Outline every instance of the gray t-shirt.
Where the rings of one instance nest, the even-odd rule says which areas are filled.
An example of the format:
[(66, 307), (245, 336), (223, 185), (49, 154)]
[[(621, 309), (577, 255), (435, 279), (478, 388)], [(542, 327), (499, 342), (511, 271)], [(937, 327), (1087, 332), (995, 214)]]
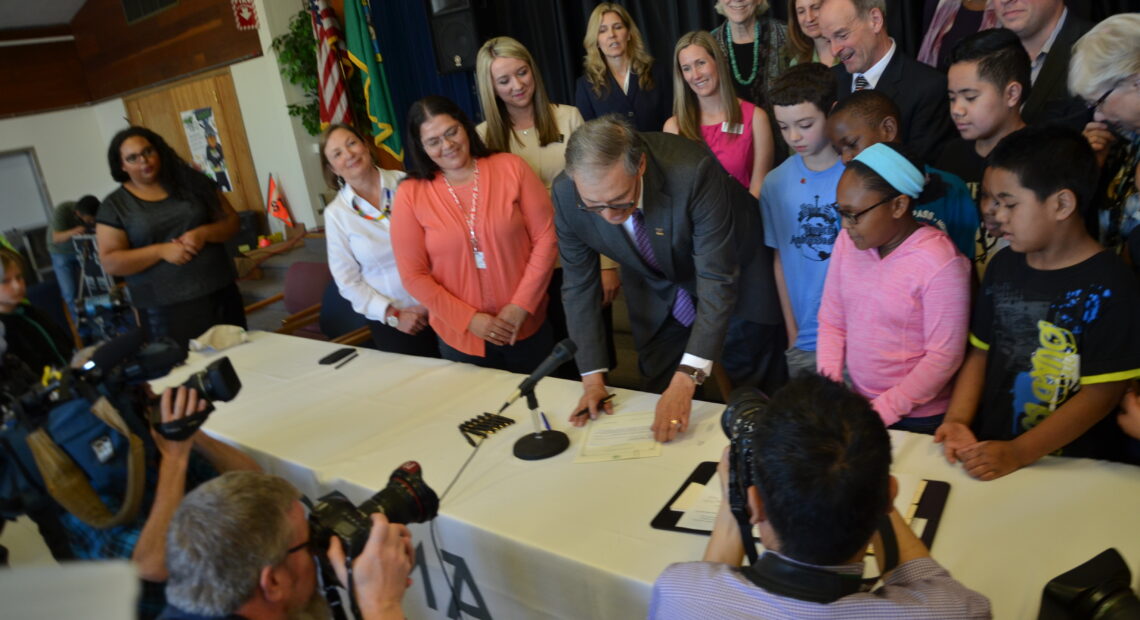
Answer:
[(83, 224), (76, 210), (76, 201), (66, 201), (56, 206), (54, 210), (51, 225), (46, 233), (49, 253), (57, 255), (75, 255), (76, 253), (72, 240), (68, 239), (59, 243), (55, 243), (52, 238), (52, 233), (70, 230)]
[[(104, 198), (97, 215), (97, 222), (126, 232), (130, 248), (139, 248), (158, 243), (169, 242), (189, 230), (218, 220), (224, 215), (216, 198), (211, 204), (202, 204), (193, 198), (171, 197), (158, 201), (143, 201), (121, 187)], [(197, 255), (184, 265), (176, 265), (162, 260), (146, 270), (126, 277), (133, 305), (146, 308), (164, 306), (198, 298), (221, 289), (236, 279), (236, 272), (223, 244), (207, 243)]]

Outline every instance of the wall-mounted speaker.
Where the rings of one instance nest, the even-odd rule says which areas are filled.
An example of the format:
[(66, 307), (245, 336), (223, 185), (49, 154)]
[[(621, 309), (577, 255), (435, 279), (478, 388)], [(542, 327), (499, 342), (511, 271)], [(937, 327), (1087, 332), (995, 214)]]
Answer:
[(469, 0), (431, 0), (431, 13), (430, 17), (437, 68), (443, 74), (461, 71), (474, 71), (476, 57), (481, 41), (477, 30), (475, 16)]

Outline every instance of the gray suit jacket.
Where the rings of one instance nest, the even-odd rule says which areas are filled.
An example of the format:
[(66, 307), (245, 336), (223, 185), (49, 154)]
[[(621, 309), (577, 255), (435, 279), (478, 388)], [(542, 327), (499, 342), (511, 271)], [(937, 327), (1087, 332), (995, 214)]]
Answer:
[(774, 284), (771, 251), (764, 245), (757, 201), (721, 167), (714, 155), (705, 146), (673, 134), (643, 133), (648, 148), (643, 203), (647, 231), (662, 273), (657, 273), (644, 260), (621, 226), (612, 225), (599, 216), (577, 209), (579, 198), (573, 182), (564, 172), (554, 181), (552, 189), (564, 281), (562, 291), (570, 336), (578, 346), (577, 363), (582, 371), (608, 367), (601, 311), (601, 287), (598, 256), (603, 253), (619, 263), (635, 344), (640, 352), (670, 316), (671, 306), (678, 286), (688, 291), (697, 302), (697, 314), (685, 351), (710, 360), (719, 359), (730, 315), (735, 315), (759, 323), (778, 324), (782, 321)]

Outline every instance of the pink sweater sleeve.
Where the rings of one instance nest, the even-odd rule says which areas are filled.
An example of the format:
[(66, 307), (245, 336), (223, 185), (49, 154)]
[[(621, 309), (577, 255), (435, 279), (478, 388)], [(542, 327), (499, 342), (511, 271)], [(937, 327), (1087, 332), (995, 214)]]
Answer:
[(553, 208), (550, 195), (539, 178), (522, 159), (518, 159), (515, 166), (520, 168), (520, 206), (532, 248), (522, 276), (511, 297), (511, 303), (520, 306), (532, 315), (536, 312), (547, 290), (557, 256), (557, 243), (555, 230), (553, 224)]
[(956, 373), (964, 358), (968, 331), (970, 292), (970, 263), (964, 256), (956, 255), (931, 276), (927, 282), (922, 297), (923, 314), (924, 352), (921, 360), (895, 385), (874, 399), (872, 405), (887, 426), (894, 424), (916, 407), (938, 396)]
[(843, 259), (845, 254), (853, 248), (845, 230), (841, 231), (837, 237), (829, 264), (818, 316), (817, 349), (817, 369), (820, 374), (832, 380), (842, 382), (844, 365), (846, 330), (845, 313), (841, 297)]

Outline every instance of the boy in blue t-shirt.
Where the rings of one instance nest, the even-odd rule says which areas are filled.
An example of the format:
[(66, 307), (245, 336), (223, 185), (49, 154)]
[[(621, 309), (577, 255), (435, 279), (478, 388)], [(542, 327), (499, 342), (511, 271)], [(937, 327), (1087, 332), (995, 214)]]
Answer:
[(1085, 229), (1098, 173), (1093, 151), (1081, 134), (1061, 126), (1028, 127), (1009, 135), (991, 152), (982, 187), (1008, 247), (998, 252), (987, 268), (977, 298), (971, 324), (971, 348), (961, 368), (944, 421), (935, 434), (950, 462), (960, 461), (971, 476), (983, 480), (995, 479), (1050, 455), (1126, 460), (1125, 437), (1110, 413), (1116, 408), (1130, 380), (1140, 377), (1140, 295), (1134, 277), (1118, 256), (1102, 247)]
[[(835, 107), (829, 116), (827, 130), (833, 146), (845, 164), (869, 146), (881, 142), (893, 142), (898, 140), (901, 115), (897, 106), (888, 96), (878, 91), (867, 89), (854, 93)], [(976, 237), (980, 222), (979, 212), (969, 189), (961, 179), (954, 175), (926, 165), (924, 171), (929, 179), (940, 178), (941, 192), (933, 192), (929, 183), (924, 195), (931, 193), (930, 201), (914, 204), (912, 208), (913, 215), (920, 222), (932, 225), (946, 232), (962, 254), (973, 261), (976, 248)]]
[(776, 281), (791, 347), (786, 353), (790, 377), (816, 372), (817, 316), (833, 244), (840, 228), (835, 205), (836, 186), (845, 168), (826, 135), (826, 111), (831, 109), (837, 98), (836, 83), (830, 70), (816, 62), (793, 67), (774, 82), (769, 96), (782, 137), (795, 154), (769, 173), (761, 189), (760, 203), (764, 225), (765, 244), (773, 249)]

